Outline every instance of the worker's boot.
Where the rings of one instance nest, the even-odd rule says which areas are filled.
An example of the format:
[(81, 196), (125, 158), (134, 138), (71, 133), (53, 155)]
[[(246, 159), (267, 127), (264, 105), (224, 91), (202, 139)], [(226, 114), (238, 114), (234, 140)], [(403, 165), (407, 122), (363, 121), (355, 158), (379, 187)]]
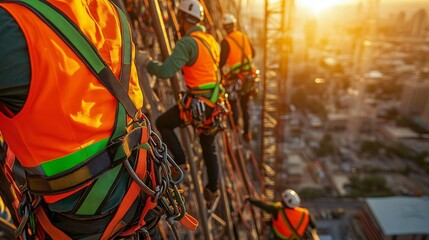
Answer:
[(214, 191), (214, 192), (207, 187), (205, 187), (204, 190), (204, 198), (206, 201), (208, 206), (211, 206), (216, 199), (219, 195), (219, 190)]
[(242, 134), (243, 140), (247, 142), (248, 142), (252, 139), (251, 138), (250, 132), (246, 132)]

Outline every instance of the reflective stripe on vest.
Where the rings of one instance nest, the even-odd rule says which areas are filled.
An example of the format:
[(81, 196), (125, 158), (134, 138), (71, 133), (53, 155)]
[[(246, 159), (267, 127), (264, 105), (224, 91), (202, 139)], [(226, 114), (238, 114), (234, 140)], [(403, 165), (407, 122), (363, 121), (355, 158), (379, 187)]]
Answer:
[[(204, 89), (210, 89), (215, 87), (216, 83), (220, 54), (218, 44), (212, 35), (200, 31), (192, 32), (190, 36), (193, 37), (197, 44), (198, 48), (198, 55), (197, 59), (193, 65), (189, 66), (185, 66), (182, 68), (185, 82), (188, 88), (195, 89), (193, 88)], [(199, 40), (195, 39), (195, 36), (203, 40), (210, 49), (211, 54), (205, 45)]]
[[(25, 7), (11, 3), (3, 3), (0, 5), (11, 14), (22, 29), (27, 41), (31, 66), (31, 83), (28, 98), (21, 112), (11, 119), (0, 114), (0, 123), (1, 129), (11, 148), (15, 151), (23, 166), (39, 174), (50, 176), (57, 174), (79, 164), (105, 147), (113, 131), (117, 105), (117, 101), (60, 37), (41, 20)], [(107, 1), (100, 1), (100, 5), (88, 9), (74, 2), (66, 4), (53, 4), (67, 15), (73, 22), (79, 26), (90, 41), (95, 44), (101, 56), (111, 68), (116, 76), (120, 74), (122, 47), (120, 28), (112, 27), (118, 25), (119, 21), (115, 8)], [(128, 91), (134, 103), (139, 109), (142, 105), (142, 95), (138, 84), (135, 66), (131, 64), (131, 77)], [(72, 192), (50, 199), (55, 201), (71, 194)], [(85, 24), (95, 20), (103, 25)]]
[[(241, 32), (239, 31), (232, 31), (225, 39), (229, 45), (229, 52), (226, 63), (229, 68), (230, 72), (240, 67), (242, 63), (243, 60), (245, 60), (247, 56), (247, 59), (251, 60), (252, 58), (252, 50), (247, 36)], [(244, 59), (243, 58), (243, 49), (244, 51)], [(243, 37), (244, 39), (244, 47), (243, 44)], [(239, 45), (236, 44), (238, 43)]]
[[(277, 213), (277, 218), (272, 217), (272, 223), (273, 229), (277, 236), (283, 239), (294, 239), (293, 236), (295, 235), (293, 231), (290, 227), (293, 227), (301, 238), (304, 234), (309, 222), (309, 213), (307, 209), (298, 207), (293, 209), (288, 208), (284, 208), (282, 214), (281, 210)], [(286, 216), (288, 217), (289, 221), (292, 226), (290, 226), (285, 217)]]

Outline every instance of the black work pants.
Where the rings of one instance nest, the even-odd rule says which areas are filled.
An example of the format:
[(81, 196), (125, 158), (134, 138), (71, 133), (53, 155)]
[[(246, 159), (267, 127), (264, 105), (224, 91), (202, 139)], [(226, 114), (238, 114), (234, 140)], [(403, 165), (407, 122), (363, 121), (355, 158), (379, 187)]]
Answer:
[[(176, 105), (157, 118), (156, 122), (156, 126), (161, 135), (162, 139), (174, 157), (175, 162), (178, 164), (186, 164), (186, 159), (185, 154), (181, 145), (174, 131), (175, 128), (182, 126), (184, 126), (184, 121), (180, 117), (180, 112), (179, 107)], [(210, 135), (200, 134), (199, 138), (203, 154), (203, 159), (206, 166), (207, 171), (208, 181), (207, 187), (214, 193), (217, 189), (217, 183), (219, 172), (217, 153), (216, 154), (215, 137), (217, 135)]]
[(241, 112), (243, 123), (243, 129), (244, 133), (248, 133), (249, 131), (249, 118), (248, 103), (250, 98), (250, 94), (241, 95), (237, 92), (238, 98), (239, 99), (229, 100), (230, 103), (234, 121), (237, 126), (239, 122), (240, 111)]

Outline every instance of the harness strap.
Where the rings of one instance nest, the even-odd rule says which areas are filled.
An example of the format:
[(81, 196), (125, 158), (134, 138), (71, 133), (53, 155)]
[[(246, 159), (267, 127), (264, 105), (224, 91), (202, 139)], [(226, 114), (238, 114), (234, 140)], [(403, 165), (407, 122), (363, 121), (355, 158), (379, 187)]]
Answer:
[(113, 167), (122, 163), (119, 159), (127, 158), (131, 155), (131, 151), (140, 145), (141, 132), (141, 128), (136, 128), (126, 135), (122, 140), (114, 142), (98, 153), (79, 165), (64, 172), (49, 177), (38, 175), (27, 175), (27, 181), (29, 189), (34, 193), (45, 195), (53, 195), (69, 191), (81, 186), (96, 178)]
[[(92, 44), (83, 34), (77, 26), (62, 13), (52, 5), (47, 2), (43, 3), (36, 1), (22, 0), (21, 4), (25, 5), (34, 12), (62, 37), (65, 42), (69, 45), (95, 74), (99, 79), (118, 99), (123, 104), (118, 107), (119, 112), (125, 107), (126, 110), (131, 117), (135, 118), (139, 113), (131, 101), (127, 93), (126, 89), (128, 89), (131, 65), (131, 45), (130, 34), (125, 15), (115, 6), (120, 17), (122, 37), (123, 41), (122, 48), (122, 63), (120, 77), (120, 83), (115, 77), (109, 67), (105, 63)], [(54, 194), (78, 186), (92, 179), (109, 169), (102, 168), (95, 168), (92, 173), (88, 174), (85, 170), (74, 169), (77, 171), (71, 176), (73, 181), (68, 184), (63, 185), (62, 180), (56, 179), (53, 186), (59, 186), (57, 184), (64, 187), (43, 188), (38, 190), (45, 190)], [(115, 131), (111, 139), (121, 136), (125, 131), (126, 118), (123, 114), (119, 113), (115, 123)], [(29, 184), (31, 190), (40, 183), (35, 184)], [(101, 158), (105, 157), (103, 153), (97, 156)]]
[(188, 111), (191, 101), (192, 103), (192, 98), (188, 97), (184, 97), (183, 102), (182, 99), (178, 100), (177, 102), (178, 108), (179, 106), (180, 117), (184, 122), (186, 124), (190, 124), (192, 121), (192, 116), (189, 110)]
[[(102, 210), (103, 202), (107, 199), (108, 195), (114, 188), (122, 173), (122, 169), (119, 165), (109, 170), (109, 172), (100, 176), (95, 182), (76, 212), (76, 214), (88, 215), (89, 214), (94, 214)], [(118, 11), (120, 18), (122, 45), (122, 57), (120, 75), (120, 82), (124, 87), (124, 89), (128, 89), (131, 71), (131, 42), (130, 33), (125, 16), (119, 9)], [(124, 106), (118, 102), (117, 105), (117, 114), (114, 131), (109, 142), (122, 136), (126, 131), (126, 121), (127, 123), (126, 112)], [(111, 186), (110, 188), (105, 186)]]
[[(139, 222), (135, 225), (131, 227), (127, 230), (120, 233), (119, 235), (122, 236), (126, 236), (131, 234), (135, 232), (142, 227), (146, 225), (144, 218), (149, 211), (155, 207), (156, 207), (157, 203), (152, 200), (154, 200), (154, 196), (148, 196), (148, 198), (146, 199), (144, 207), (140, 216)], [(155, 178), (155, 172), (151, 171), (150, 177), (152, 181), (152, 186), (154, 189), (156, 184), (154, 180)], [(140, 178), (141, 176), (142, 175), (146, 173), (144, 172), (139, 172), (135, 171)], [(151, 170), (152, 168), (153, 170), (154, 166), (153, 160), (151, 163)], [(139, 162), (140, 163), (142, 159), (139, 159), (137, 169), (139, 169)], [(132, 184), (138, 185), (134, 180)], [(141, 188), (138, 186), (137, 191)], [(146, 158), (146, 152), (145, 154), (144, 158), (145, 156)], [(144, 166), (145, 170), (146, 166)], [(126, 208), (125, 211), (127, 210)]]
[(230, 39), (238, 46), (242, 53), (242, 58), (240, 66), (240, 70), (239, 73), (244, 71), (244, 67), (245, 59), (249, 65), (250, 63), (251, 65), (251, 61), (245, 54), (244, 47), (245, 41), (245, 37), (243, 32), (242, 39), (242, 46), (239, 44), (237, 40), (229, 36), (226, 37)]
[(59, 229), (52, 224), (42, 207), (40, 207), (40, 206), (36, 208), (35, 211), (36, 216), (42, 227), (46, 232), (49, 236), (54, 237), (55, 235), (55, 239), (70, 240), (72, 240), (69, 236)]
[(216, 104), (214, 103), (210, 100), (209, 99), (202, 96), (198, 96), (197, 98), (202, 101), (208, 106), (212, 108), (215, 108)]
[[(145, 179), (147, 171), (147, 156), (149, 133), (148, 127), (144, 126), (135, 128), (121, 139), (117, 139), (125, 133), (126, 122), (125, 111), (136, 122), (140, 122), (141, 112), (135, 106), (128, 95), (129, 76), (131, 69), (131, 44), (129, 30), (124, 13), (116, 6), (115, 6), (120, 17), (123, 36), (122, 64), (119, 82), (111, 70), (103, 60), (96, 49), (73, 22), (52, 5), (46, 2), (27, 0), (22, 0), (22, 4), (30, 9), (50, 26), (75, 52), (105, 86), (119, 101), (115, 129), (110, 139), (110, 144), (103, 150), (79, 165), (63, 173), (48, 177), (37, 175), (29, 175), (27, 180), (29, 187), (33, 193), (49, 195), (65, 192), (88, 183), (93, 180), (98, 179), (91, 191), (102, 183), (110, 181), (118, 174), (119, 165), (123, 159), (129, 164), (127, 158), (138, 149), (138, 158), (135, 162), (135, 173), (139, 179)], [(143, 187), (135, 181), (132, 181), (116, 211), (115, 215), (106, 228), (101, 239), (110, 239), (118, 235), (134, 234), (136, 230), (145, 225), (144, 218), (148, 212), (156, 206), (159, 195), (148, 196), (137, 225), (129, 227), (130, 231), (122, 232), (134, 215), (139, 214), (129, 209), (136, 204)], [(70, 239), (67, 235), (52, 225), (44, 210), (39, 210), (40, 221), (48, 234), (56, 238)], [(151, 176), (152, 187), (156, 188), (154, 161), (151, 161)], [(111, 169), (110, 179), (103, 179), (107, 174), (101, 175)], [(84, 203), (88, 202), (88, 194)]]
[(189, 89), (187, 92), (192, 95), (199, 95), (212, 93), (213, 90), (211, 89), (198, 89), (192, 88), (194, 89)]
[[(111, 237), (116, 235), (123, 230), (124, 227), (128, 224), (122, 220), (124, 216), (127, 212), (140, 193), (141, 189), (139, 185), (134, 181), (132, 181), (130, 186), (122, 201), (119, 206), (115, 215), (106, 228), (101, 238), (102, 240), (109, 239)], [(146, 175), (147, 168), (146, 164), (147, 151), (141, 148), (138, 154), (139, 154), (135, 170), (140, 179), (144, 179)], [(147, 128), (142, 128), (141, 142), (147, 142), (149, 137)], [(144, 209), (147, 211), (155, 207), (156, 203), (152, 205), (145, 205)], [(149, 199), (153, 196), (149, 196), (148, 199)], [(152, 163), (152, 168), (153, 166), (153, 160)], [(151, 172), (154, 174), (154, 171)]]
[[(301, 239), (300, 235), (299, 235), (294, 227), (285, 213), (285, 211), (286, 210), (282, 209), (280, 211), (286, 223), (288, 228), (291, 230), (292, 234), (291, 240), (292, 239)], [(296, 227), (299, 228), (301, 224), (305, 214), (303, 213), (302, 213), (299, 225)]]
[[(84, 35), (78, 27), (53, 5), (46, 1), (21, 0), (16, 3), (25, 5), (49, 25), (73, 50), (86, 64), (88, 67), (94, 74), (105, 86), (123, 105), (128, 115), (136, 121), (140, 119), (141, 115), (140, 111), (138, 111), (128, 95), (128, 92), (121, 83), (115, 76), (112, 71), (99, 54), (97, 50), (94, 46)], [(122, 22), (126, 18), (123, 12), (115, 5), (116, 8)], [(122, 44), (131, 44), (129, 33), (128, 36), (123, 36), (125, 41)], [(129, 31), (128, 26), (126, 25), (122, 27), (122, 31)], [(123, 73), (124, 77), (128, 71), (124, 71)]]
[[(216, 81), (214, 89), (213, 87), (212, 95), (210, 99), (211, 102), (215, 103), (217, 100), (219, 96), (220, 84), (219, 85), (220, 81), (219, 73), (220, 75), (219, 68), (216, 75)], [(193, 35), (190, 35), (194, 38), (197, 39), (203, 43), (203, 44), (209, 52), (212, 59), (215, 65), (217, 65), (216, 62), (215, 58), (210, 48), (206, 42), (201, 38), (197, 36)]]

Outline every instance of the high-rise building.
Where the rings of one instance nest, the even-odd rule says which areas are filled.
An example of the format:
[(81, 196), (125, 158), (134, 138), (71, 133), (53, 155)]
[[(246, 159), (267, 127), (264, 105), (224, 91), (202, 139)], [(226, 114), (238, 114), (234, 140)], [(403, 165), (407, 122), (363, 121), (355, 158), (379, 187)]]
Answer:
[(427, 20), (428, 22), (428, 18), (426, 10), (422, 9), (420, 9), (414, 14), (411, 20), (410, 33), (411, 36), (416, 37), (424, 37), (425, 31), (425, 30), (428, 25)]
[(401, 101), (400, 106), (400, 112), (405, 115), (410, 116), (421, 116), (427, 105), (429, 105), (429, 81), (421, 82), (415, 81), (411, 81), (413, 82), (408, 82), (404, 84)]

